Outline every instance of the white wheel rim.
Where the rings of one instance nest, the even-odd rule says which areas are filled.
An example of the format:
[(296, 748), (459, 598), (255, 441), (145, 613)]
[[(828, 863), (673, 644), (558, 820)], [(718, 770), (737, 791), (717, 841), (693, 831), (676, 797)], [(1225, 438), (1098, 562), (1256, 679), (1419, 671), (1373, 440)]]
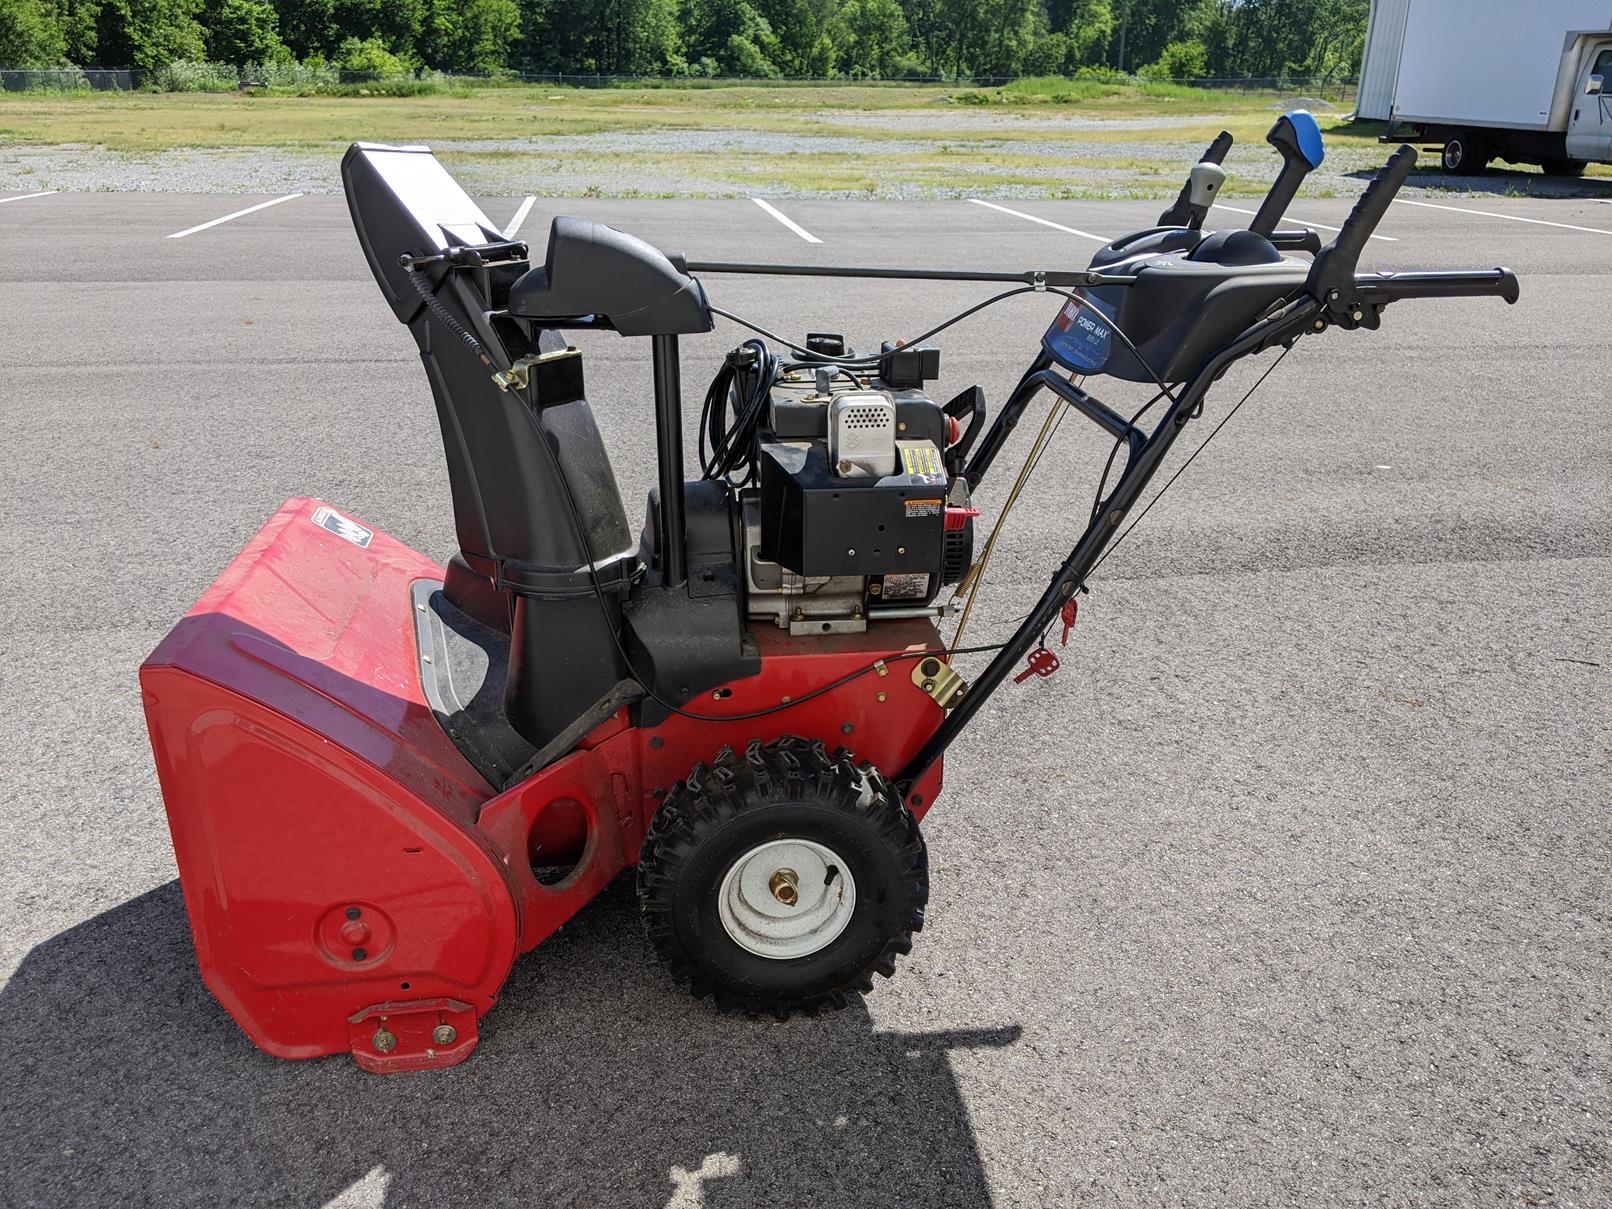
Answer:
[(856, 897), (855, 882), (844, 862), (829, 848), (808, 839), (783, 839), (762, 844), (742, 854), (729, 869), (719, 888), (718, 907), (720, 920), (730, 939), (749, 952), (775, 961), (806, 957), (825, 948), (842, 934), (854, 913)]

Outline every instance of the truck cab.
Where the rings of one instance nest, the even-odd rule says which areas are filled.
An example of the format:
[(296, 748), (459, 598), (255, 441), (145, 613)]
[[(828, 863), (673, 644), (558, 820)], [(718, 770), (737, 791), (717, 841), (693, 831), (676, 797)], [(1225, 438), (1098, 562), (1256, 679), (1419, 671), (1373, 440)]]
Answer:
[(1603, 34), (1580, 34), (1575, 40), (1582, 42), (1577, 58), (1579, 67), (1571, 95), (1571, 111), (1566, 123), (1565, 149), (1570, 161), (1579, 163), (1612, 161), (1612, 97), (1606, 90), (1612, 86), (1612, 39)]

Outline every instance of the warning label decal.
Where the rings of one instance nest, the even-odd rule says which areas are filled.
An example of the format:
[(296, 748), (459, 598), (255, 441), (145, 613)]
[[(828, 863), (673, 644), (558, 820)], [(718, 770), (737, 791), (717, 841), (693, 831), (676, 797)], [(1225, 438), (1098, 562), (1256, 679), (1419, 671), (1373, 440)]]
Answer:
[(934, 445), (926, 442), (901, 442), (899, 445), (903, 466), (907, 474), (915, 477), (939, 480), (943, 472), (939, 452)]
[(373, 532), (359, 523), (344, 516), (327, 506), (320, 506), (311, 517), (312, 523), (345, 540), (361, 548), (368, 548), (373, 538)]
[(886, 601), (897, 600), (925, 600), (929, 594), (929, 573), (890, 573), (882, 577), (881, 597)]

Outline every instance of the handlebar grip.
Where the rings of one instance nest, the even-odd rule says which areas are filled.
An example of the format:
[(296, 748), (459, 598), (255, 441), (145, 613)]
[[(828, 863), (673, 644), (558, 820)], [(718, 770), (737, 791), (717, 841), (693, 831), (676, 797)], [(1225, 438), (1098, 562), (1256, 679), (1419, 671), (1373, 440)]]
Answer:
[(1410, 173), (1417, 159), (1415, 148), (1402, 144), (1366, 188), (1335, 238), (1316, 258), (1307, 283), (1308, 292), (1323, 302), (1334, 289), (1341, 289), (1352, 282), (1360, 254)]
[(1520, 285), (1516, 274), (1510, 269), (1496, 268), (1491, 270), (1391, 272), (1360, 274), (1354, 278), (1354, 293), (1361, 301), (1381, 304), (1410, 298), (1499, 297), (1509, 304), (1515, 304), (1520, 296)]
[(1230, 132), (1222, 130), (1215, 138), (1200, 158), (1200, 162), (1209, 162), (1222, 165), (1233, 144), (1233, 137)]
[(1386, 165), (1369, 184), (1343, 225), (1332, 245), (1334, 250), (1357, 260), (1367, 241), (1385, 215), (1389, 206), (1407, 179), (1417, 159), (1417, 151), (1409, 145), (1403, 145), (1393, 153)]

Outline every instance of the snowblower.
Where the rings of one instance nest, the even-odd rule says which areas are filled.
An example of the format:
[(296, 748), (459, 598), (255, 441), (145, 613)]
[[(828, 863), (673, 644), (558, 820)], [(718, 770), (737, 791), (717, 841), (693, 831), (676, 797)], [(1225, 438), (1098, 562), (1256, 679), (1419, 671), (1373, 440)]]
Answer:
[[(469, 1054), (512, 966), (632, 866), (647, 935), (676, 978), (725, 1007), (780, 1015), (842, 1004), (891, 972), (922, 926), (930, 881), (921, 825), (941, 790), (942, 757), (1006, 680), (1048, 675), (1058, 663), (1046, 635), (1068, 624), (1096, 566), (1146, 510), (1142, 496), (1229, 366), (1327, 328), (1376, 328), (1388, 303), (1413, 298), (1519, 295), (1511, 271), (1359, 273), (1356, 260), (1416, 157), (1399, 148), (1330, 244), (1276, 224), (1323, 147), (1313, 119), (1295, 112), (1270, 135), (1286, 164), (1249, 229), (1206, 232), (1229, 136), (1219, 138), (1159, 225), (1104, 246), (1086, 269), (999, 271), (694, 262), (585, 218), (556, 217), (541, 259), (497, 229), (424, 147), (352, 146), (341, 167), (356, 233), (385, 300), (416, 340), (440, 421), (459, 551), (442, 567), (331, 503), (296, 497), (278, 510), (142, 666), (143, 699), (201, 971), (207, 985), (257, 1046), (285, 1059), (350, 1052), (367, 1071), (448, 1067)], [(993, 417), (978, 386), (938, 402), (939, 330), (859, 353), (838, 333), (781, 338), (712, 305), (706, 282), (727, 273), (974, 281), (1007, 287), (979, 306), (1033, 291), (1057, 296), (1059, 310), (1029, 370)], [(941, 630), (976, 589), (991, 541), (977, 542), (974, 495), (1033, 397), (1049, 390), (1114, 445), (1088, 526), (1010, 637), (973, 647)], [(590, 406), (576, 330), (648, 342), (658, 459), (641, 534), (633, 534)], [(712, 330), (719, 315), (756, 332), (723, 358), (702, 404), (697, 476), (686, 479), (679, 337)], [(1157, 391), (1146, 408), (1125, 416), (1085, 388), (1102, 375)]]

